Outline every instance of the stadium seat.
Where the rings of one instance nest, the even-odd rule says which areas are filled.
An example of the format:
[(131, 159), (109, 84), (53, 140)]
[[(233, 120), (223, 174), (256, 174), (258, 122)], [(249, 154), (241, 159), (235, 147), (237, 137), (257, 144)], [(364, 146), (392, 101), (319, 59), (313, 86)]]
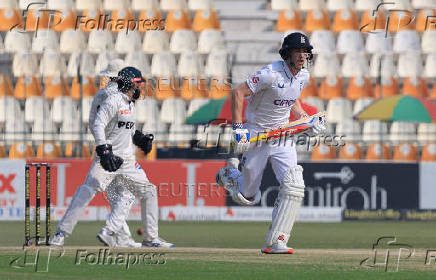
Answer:
[(402, 143), (398, 145), (397, 145), (394, 150), (393, 159), (395, 161), (417, 161), (417, 151), (416, 146), (410, 143)]
[(314, 30), (311, 35), (310, 42), (314, 48), (312, 52), (316, 54), (319, 53), (332, 53), (336, 51), (336, 46), (334, 37), (332, 32), (328, 30)]
[(93, 76), (95, 72), (95, 64), (94, 60), (92, 56), (89, 52), (85, 51), (81, 51), (83, 52), (75, 52), (71, 54), (68, 64), (67, 69), (67, 73), (69, 77), (76, 77), (78, 71), (79, 63), (80, 61), (80, 74), (84, 76)]
[(80, 132), (85, 129), (84, 125), (80, 123), (78, 114), (75, 118), (64, 118), (64, 120), (61, 125), (59, 136), (59, 139), (63, 141), (79, 141), (80, 139)]
[[(84, 97), (82, 100), (82, 120), (85, 125), (86, 126), (89, 122), (89, 114), (91, 109), (93, 98), (94, 97)], [(80, 113), (80, 109), (79, 107), (79, 111)]]
[(304, 11), (308, 11), (318, 9), (324, 9), (326, 8), (324, 0), (303, 0), (305, 1), (300, 1), (300, 9)]
[(400, 11), (395, 11), (390, 14), (388, 28), (389, 32), (394, 32), (408, 30), (415, 30), (415, 26), (416, 26), (413, 12), (409, 11), (408, 12)]
[(339, 151), (339, 155), (338, 158), (344, 160), (358, 160), (362, 159), (362, 149), (359, 144), (347, 142), (344, 146), (340, 147)]
[(0, 9), (7, 8), (17, 8), (17, 4), (16, 1), (12, 0), (1, 0), (0, 3)]
[(435, 161), (436, 163), (436, 144), (432, 143), (428, 143), (423, 149), (422, 152), (421, 161)]
[(0, 31), (9, 31), (12, 29), (10, 28), (19, 27), (23, 27), (22, 19), (20, 13), (18, 9), (4, 8), (0, 10)]
[(211, 81), (209, 93), (209, 98), (212, 99), (220, 99), (230, 95), (231, 93), (231, 84), (229, 80), (226, 76), (217, 76), (211, 78)]
[(348, 78), (349, 78), (357, 76), (367, 76), (369, 71), (368, 62), (366, 57), (363, 53), (359, 53), (355, 52), (356, 53), (347, 53), (344, 57), (342, 64), (342, 70), (341, 68), (342, 76)]
[(85, 34), (80, 30), (68, 29), (69, 30), (62, 31), (60, 38), (60, 51), (63, 53), (72, 54), (70, 53), (81, 51), (85, 49), (87, 45), (86, 40)]
[(60, 53), (59, 51), (55, 50), (48, 49), (44, 51), (40, 64), (39, 71), (42, 77), (51, 76), (61, 76), (65, 75), (67, 68), (66, 69), (66, 64), (63, 57)]
[(32, 9), (26, 11), (25, 31), (38, 31), (45, 29), (51, 28), (50, 21), (50, 15), (48, 11)]
[(102, 7), (101, 0), (76, 0), (76, 9), (79, 10), (85, 11), (86, 10), (94, 10), (101, 9)]
[(45, 77), (44, 82), (44, 94), (45, 98), (49, 99), (53, 99), (58, 97), (63, 96), (69, 95), (69, 91), (68, 86), (64, 79), (58, 76), (53, 76), (49, 77)]
[(7, 96), (13, 96), (13, 91), (12, 84), (9, 77), (4, 76), (6, 75), (0, 74), (0, 98)]
[(340, 31), (338, 36), (337, 47), (337, 52), (341, 54), (349, 53), (362, 52), (364, 49), (364, 44), (363, 39), (360, 32), (356, 30), (346, 30), (344, 31)]
[(418, 77), (407, 77), (404, 81), (402, 90), (402, 94), (407, 94), (415, 97), (419, 97), (426, 98), (428, 94), (427, 84), (425, 79)]
[(184, 77), (197, 76), (202, 74), (203, 73), (201, 57), (200, 56), (197, 52), (189, 51), (184, 51), (180, 56), (178, 67), (178, 76), (180, 77)]
[(312, 152), (311, 159), (313, 161), (322, 161), (331, 160), (336, 158), (336, 153), (335, 149), (331, 146), (326, 145), (324, 144), (320, 144), (314, 148)]
[(162, 106), (160, 114), (160, 119), (163, 123), (176, 124), (180, 124), (184, 123), (186, 116), (186, 105), (184, 100), (179, 98), (167, 98), (169, 99), (165, 99), (162, 103)]
[(59, 137), (59, 134), (54, 124), (50, 119), (45, 119), (40, 118), (36, 119), (33, 126), (31, 135), (30, 139), (33, 141), (57, 141)]
[(384, 34), (385, 34), (386, 22), (386, 17), (382, 9), (376, 11), (376, 8), (372, 8), (374, 9), (369, 9), (364, 11), (361, 18), (359, 29), (363, 32), (370, 32), (368, 33), (376, 32), (380, 32)]
[(205, 30), (200, 32), (199, 34), (198, 45), (198, 52), (201, 54), (207, 54), (211, 52), (214, 47), (221, 47), (225, 46), (225, 44), (220, 31), (219, 30), (209, 29), (210, 30)]
[(429, 78), (436, 78), (436, 53), (432, 53), (427, 56), (424, 71), (424, 77)]
[(392, 37), (390, 36), (386, 36), (386, 34), (383, 30), (379, 32), (372, 32), (368, 33), (368, 38), (367, 36), (365, 48), (366, 52), (370, 54), (384, 53), (390, 53), (393, 51), (392, 42)]
[(349, 82), (347, 89), (346, 94), (347, 99), (354, 100), (360, 99), (361, 98), (365, 98), (372, 97), (373, 95), (372, 89), (371, 82), (368, 77), (359, 76), (355, 76), (350, 79)]
[(53, 159), (58, 158), (61, 156), (61, 152), (60, 148), (56, 143), (52, 142), (44, 142), (37, 146), (37, 153), (36, 157), (40, 159)]
[[(304, 29), (308, 32), (312, 32), (316, 30), (329, 30), (330, 28), (330, 21), (329, 16), (327, 12), (323, 10), (310, 10), (307, 15), (305, 21)], [(301, 2), (305, 2), (307, 1), (303, 1)]]
[(436, 6), (434, 6), (433, 9), (423, 9), (418, 12), (416, 23), (416, 31), (421, 32), (423, 32), (427, 30), (436, 30), (436, 25), (435, 21), (436, 17)]
[(193, 138), (194, 132), (194, 127), (195, 126), (191, 125), (172, 124), (170, 127), (169, 131), (168, 140), (170, 146), (175, 146), (181, 148), (185, 148), (190, 147), (190, 142)]
[(149, 124), (159, 120), (159, 112), (158, 103), (157, 99), (147, 97), (143, 99), (138, 99), (135, 103), (135, 121), (141, 124), (149, 123)]
[(219, 76), (223, 77), (227, 77), (229, 69), (228, 54), (226, 50), (224, 50), (218, 49), (213, 51), (208, 55), (205, 68), (205, 74), (209, 77), (215, 77)]
[(271, 0), (271, 9), (274, 10), (298, 10), (299, 8), (299, 6), (297, 4), (297, 0)]
[(60, 96), (62, 97), (58, 97), (53, 100), (52, 111), (52, 119), (56, 124), (60, 124), (65, 120), (71, 119), (75, 119), (79, 117), (78, 114), (77, 106), (72, 98), (68, 96)]
[(14, 30), (6, 32), (5, 38), (4, 41), (4, 48), (6, 52), (12, 52), (10, 53), (19, 52), (26, 52), (30, 50), (31, 48), (31, 38), (29, 34), (24, 32), (20, 32), (20, 31), (14, 29)]
[(354, 7), (354, 5), (353, 0), (327, 0), (327, 9), (330, 11), (334, 11), (348, 9), (353, 9)]
[(102, 22), (101, 18), (105, 16), (101, 10), (97, 9), (87, 9), (83, 11), (82, 18), (78, 19), (77, 25), (80, 26), (80, 29), (85, 32), (98, 31), (106, 31), (106, 26), (104, 25), (104, 21)]
[(360, 123), (351, 119), (347, 119), (339, 123), (338, 124), (336, 128), (336, 135), (339, 136), (344, 136), (344, 140), (347, 141), (360, 141), (361, 139), (361, 128)]
[[(311, 97), (303, 97), (302, 101), (307, 104), (312, 106), (316, 107), (318, 111), (323, 111), (325, 110), (324, 101), (319, 98), (315, 96)], [(301, 99), (301, 96), (300, 97)]]
[(414, 30), (404, 30), (396, 32), (395, 37), (394, 35), (393, 48), (394, 52), (398, 53), (411, 52), (419, 52), (420, 50), (420, 41), (418, 33)]
[(115, 50), (119, 53), (127, 53), (135, 51), (138, 51), (141, 47), (142, 43), (141, 41), (140, 34), (136, 31), (131, 31), (127, 32), (123, 31), (124, 32), (118, 32), (118, 33), (115, 45)]
[(411, 0), (413, 8), (417, 9), (432, 8), (434, 7), (436, 3), (435, 2), (434, 0)]
[(423, 68), (423, 63), (421, 58), (420, 53), (416, 53), (411, 52), (407, 53), (401, 53), (398, 60), (398, 77), (403, 78), (415, 76), (420, 76), (422, 72)]
[(363, 138), (362, 136), (363, 141), (367, 142), (376, 141), (380, 141), (382, 136), (384, 140), (387, 140), (386, 133), (387, 135), (387, 125), (385, 122), (381, 122), (378, 120), (366, 120), (368, 121), (364, 121), (362, 135), (363, 133)]
[[(89, 97), (94, 96), (97, 91), (95, 83), (93, 78), (84, 76), (83, 78), (82, 76), (82, 81), (83, 97)], [(78, 77), (74, 77), (72, 82), (71, 91), (71, 97), (74, 99), (80, 99), (81, 95), (81, 87), (78, 81)]]
[(158, 10), (153, 10), (149, 9), (151, 10), (142, 10), (139, 15), (138, 20), (139, 24), (138, 30), (141, 32), (157, 31), (159, 30), (161, 31), (165, 29), (165, 21), (160, 11)]
[(382, 76), (388, 76), (386, 77), (396, 76), (397, 74), (397, 69), (394, 64), (394, 58), (392, 54), (383, 54), (377, 53), (372, 55), (370, 62), (370, 77), (375, 78), (379, 77), (380, 71), (380, 61), (381, 59), (382, 68), (381, 70)]
[(356, 0), (355, 4), (355, 8), (357, 11), (374, 10), (375, 10), (380, 2), (378, 1), (380, 0)]
[(344, 98), (334, 98), (328, 101), (327, 108), (328, 122), (334, 124), (343, 122), (347, 120), (352, 119), (353, 115), (352, 114), (352, 110), (351, 101)]
[(16, 142), (10, 147), (9, 152), (9, 159), (20, 159), (31, 158), (35, 156), (32, 146), (30, 144), (26, 144), (22, 142)]
[(12, 97), (8, 96), (3, 96), (1, 97), (0, 98), (0, 127), (4, 127), (5, 123), (6, 122), (12, 120), (19, 119), (17, 120), (22, 120), (23, 118), (19, 101), (16, 99)]
[(354, 101), (353, 110), (353, 115), (355, 115), (362, 111), (367, 106), (371, 104), (374, 100), (373, 98), (360, 98)]
[(417, 140), (422, 144), (428, 143), (431, 142), (436, 142), (436, 124), (432, 123), (422, 123), (418, 125), (417, 134)]
[(52, 10), (71, 9), (75, 8), (74, 7), (74, 1), (72, 0), (48, 0), (47, 3), (47, 7)]
[(150, 30), (145, 33), (144, 38), (142, 50), (146, 53), (149, 53), (156, 54), (162, 51), (166, 51), (169, 50), (169, 40), (168, 33), (164, 31), (160, 30)]
[(191, 29), (191, 22), (188, 14), (187, 11), (183, 10), (170, 10), (167, 15), (165, 29), (166, 31), (171, 32), (178, 30), (185, 29)]
[(188, 6), (186, 2), (186, 0), (161, 0), (160, 7), (160, 9), (165, 11), (176, 10), (184, 10), (188, 8)]
[(192, 29), (197, 32), (200, 32), (204, 30), (213, 29), (220, 29), (220, 24), (218, 16), (215, 10), (197, 10), (195, 13), (192, 25)]
[(170, 51), (174, 53), (180, 53), (186, 51), (195, 51), (197, 48), (197, 40), (194, 32), (190, 30), (177, 30), (173, 32), (170, 43)]
[(156, 82), (155, 93), (155, 98), (159, 100), (164, 100), (176, 97), (178, 94), (180, 88), (178, 79), (176, 79), (172, 76), (165, 76), (163, 77), (159, 77)]
[[(436, 30), (432, 30), (430, 31), (426, 31), (422, 33), (422, 41), (421, 45), (422, 49), (422, 52), (427, 54), (430, 53), (436, 53), (436, 47), (435, 49), (436, 41)], [(6, 45), (6, 39), (5, 41), (5, 47)]]
[(392, 124), (390, 130), (389, 140), (394, 143), (403, 142), (405, 141), (410, 142), (416, 141), (416, 139), (417, 135), (415, 126), (413, 123), (401, 122), (392, 122)]
[(282, 32), (289, 30), (301, 30), (302, 28), (302, 22), (301, 17), (298, 11), (296, 10), (283, 10), (279, 13), (279, 17), (278, 17), (276, 30)]
[(26, 98), (25, 103), (25, 107), (24, 111), (25, 121), (30, 124), (32, 125), (39, 119), (44, 118), (49, 115), (50, 109), (50, 107), (47, 100), (42, 97), (38, 96), (32, 96), (34, 97), (30, 97)]
[(76, 26), (76, 22), (78, 19), (77, 15), (75, 11), (71, 9), (61, 9), (63, 10), (58, 10), (53, 16), (53, 28), (56, 32), (60, 32), (68, 30), (78, 30)]
[(301, 93), (300, 98), (317, 97), (318, 95), (318, 87), (316, 81), (313, 77), (310, 77), (309, 84), (305, 87), (303, 89)]
[(16, 53), (14, 56), (12, 66), (12, 70), (13, 74), (15, 77), (22, 76), (28, 76), (37, 75), (39, 74), (38, 67), (38, 62), (36, 54), (29, 52), (23, 52), (21, 53)]
[(340, 98), (343, 96), (342, 85), (343, 85), (342, 80), (339, 76), (330, 75), (325, 77), (321, 83), (320, 89), (319, 92), (319, 97), (324, 100), (329, 100), (335, 98)]
[(395, 0), (390, 2), (392, 3), (388, 5), (385, 7), (388, 9), (396, 10), (394, 9), (403, 10), (411, 10), (412, 8), (411, 3), (410, 5), (410, 0)]
[(14, 93), (14, 97), (21, 100), (24, 99), (34, 96), (41, 96), (42, 94), (42, 88), (39, 79), (34, 76), (20, 76), (15, 86)]
[(192, 76), (191, 77), (187, 77), (183, 78), (182, 86), (181, 91), (181, 97), (185, 100), (189, 100), (194, 99), (203, 98), (207, 97), (208, 91), (207, 83), (206, 79), (200, 77)]
[(209, 102), (209, 99), (205, 98), (194, 98), (189, 101), (189, 103), (187, 113), (187, 117), (189, 117), (190, 116), (202, 106)]
[(165, 76), (175, 76), (176, 74), (176, 62), (174, 54), (173, 54), (169, 52), (159, 52), (161, 53), (154, 54), (152, 58), (151, 69), (151, 74), (156, 77)]
[(80, 142), (70, 142), (66, 143), (64, 156), (70, 158), (90, 158), (91, 156), (90, 150), (88, 145), (84, 143), (83, 145), (80, 145)]
[(108, 23), (107, 28), (109, 30), (113, 30), (111, 31), (116, 32), (124, 30), (125, 33), (127, 29), (128, 30), (131, 31), (135, 30), (136, 26), (136, 21), (132, 12), (129, 10), (123, 9), (119, 9), (121, 10), (116, 10), (112, 11), (111, 16), (111, 18), (112, 22)]
[(352, 10), (348, 9), (344, 9), (342, 10), (338, 10), (335, 15), (332, 27), (332, 31), (337, 32), (345, 31), (350, 30), (358, 30), (359, 26), (358, 25), (358, 21), (356, 13)]
[(42, 30), (38, 30), (37, 35), (38, 36), (33, 36), (32, 49), (32, 51), (37, 53), (41, 53), (46, 49), (50, 49), (59, 50), (59, 40), (57, 36), (55, 31), (48, 29), (44, 29)]
[(129, 0), (103, 0), (103, 7), (105, 10), (109, 10), (111, 11), (115, 10), (128, 9), (130, 8), (130, 4)]
[(94, 30), (89, 33), (88, 47), (88, 51), (92, 53), (101, 53), (102, 51), (113, 50), (114, 46), (111, 33), (109, 31), (105, 30)]
[(132, 0), (132, 4), (131, 6), (134, 11), (153, 10), (158, 10), (159, 8), (159, 4), (158, 0)]
[(377, 98), (383, 97), (387, 97), (398, 94), (399, 92), (399, 88), (397, 79), (393, 77), (386, 77), (382, 76), (381, 83), (382, 81), (382, 87), (380, 90), (380, 85), (376, 84), (375, 94), (374, 97)]
[(385, 144), (384, 143), (381, 147), (380, 143), (373, 143), (368, 147), (365, 158), (367, 160), (375, 161), (380, 160), (387, 160), (391, 159), (391, 153), (389, 147)]
[(313, 70), (313, 76), (316, 78), (322, 78), (327, 76), (328, 75), (336, 75), (340, 73), (339, 61), (335, 53), (322, 53), (317, 55), (314, 65)]
[(0, 145), (0, 158), (2, 158), (6, 157), (5, 150), (4, 146), (1, 144)]
[(436, 100), (436, 83), (434, 83), (433, 86), (433, 88), (431, 92), (428, 97), (429, 99)]
[(129, 53), (128, 53), (125, 58), (125, 65), (129, 65), (135, 67), (140, 70), (142, 75), (145, 77), (151, 75), (151, 69), (149, 60), (147, 56), (143, 52), (133, 51)]

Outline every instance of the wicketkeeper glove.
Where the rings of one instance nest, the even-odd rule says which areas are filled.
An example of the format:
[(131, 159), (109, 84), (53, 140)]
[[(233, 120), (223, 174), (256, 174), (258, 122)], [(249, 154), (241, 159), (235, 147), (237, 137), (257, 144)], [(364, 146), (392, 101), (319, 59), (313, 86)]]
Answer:
[(243, 128), (243, 124), (233, 124), (232, 141), (233, 153), (235, 154), (239, 154), (247, 152), (250, 146), (250, 134), (248, 130), (249, 129)]
[(134, 135), (132, 139), (134, 144), (140, 148), (144, 153), (146, 156), (152, 149), (152, 143), (154, 138), (153, 134), (144, 134), (138, 130), (136, 130)]
[(96, 147), (96, 152), (97, 154), (100, 158), (100, 163), (104, 170), (105, 170), (109, 172), (114, 172), (119, 169), (123, 162), (123, 159), (113, 154), (112, 150), (112, 146), (108, 144), (104, 144)]

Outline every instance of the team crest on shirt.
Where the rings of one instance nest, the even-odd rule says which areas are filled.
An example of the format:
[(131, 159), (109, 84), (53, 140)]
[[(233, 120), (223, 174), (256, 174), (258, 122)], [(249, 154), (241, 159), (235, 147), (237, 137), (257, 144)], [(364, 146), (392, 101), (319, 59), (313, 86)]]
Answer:
[(258, 83), (260, 79), (258, 78), (260, 77), (254, 76), (252, 78), (252, 83), (256, 84), (257, 83)]
[(137, 162), (135, 162), (135, 167), (137, 170), (141, 170), (142, 169), (139, 163)]

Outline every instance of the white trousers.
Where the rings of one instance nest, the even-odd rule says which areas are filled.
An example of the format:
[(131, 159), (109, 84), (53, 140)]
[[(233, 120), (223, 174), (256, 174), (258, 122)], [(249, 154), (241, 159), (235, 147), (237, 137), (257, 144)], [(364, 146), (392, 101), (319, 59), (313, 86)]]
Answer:
[[(156, 187), (149, 181), (145, 173), (140, 166), (135, 160), (126, 160), (116, 172), (108, 172), (103, 169), (98, 161), (94, 160), (84, 184), (78, 188), (64, 216), (58, 226), (58, 231), (62, 231), (68, 234), (71, 234), (78, 220), (78, 218), (97, 192), (105, 191), (108, 186), (113, 182), (121, 185), (128, 189), (141, 203), (141, 217), (144, 228), (144, 241), (150, 241), (158, 237), (158, 208)], [(122, 209), (111, 213), (112, 217), (108, 218), (112, 221), (113, 226), (118, 228), (113, 231), (118, 231), (123, 224), (128, 215), (128, 211), (123, 211), (125, 207), (122, 202), (114, 209)]]

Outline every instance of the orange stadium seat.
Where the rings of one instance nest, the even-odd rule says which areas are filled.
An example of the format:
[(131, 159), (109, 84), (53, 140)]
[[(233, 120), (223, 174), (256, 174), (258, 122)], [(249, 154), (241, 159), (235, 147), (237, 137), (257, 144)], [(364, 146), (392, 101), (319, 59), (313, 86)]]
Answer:
[(159, 100), (162, 100), (170, 98), (175, 97), (178, 95), (179, 87), (178, 79), (177, 81), (174, 77), (161, 77), (157, 79), (155, 90), (155, 98)]
[(412, 77), (407, 77), (404, 81), (402, 91), (403, 94), (407, 94), (416, 97), (422, 97), (426, 98), (428, 94), (427, 83), (426, 85), (426, 80), (422, 78)]
[[(65, 157), (80, 158), (90, 158), (91, 154), (90, 151), (89, 146), (84, 143), (82, 146), (83, 147), (80, 147), (80, 143), (76, 142), (68, 142), (65, 147), (65, 151), (64, 155)], [(80, 156), (80, 148), (82, 151), (82, 156)]]
[(136, 26), (136, 24), (135, 19), (133, 14), (130, 10), (126, 10), (123, 9), (119, 10), (114, 10), (111, 14), (111, 18), (112, 22), (108, 23), (107, 27), (109, 31), (110, 29), (114, 32), (118, 32), (118, 31), (127, 29), (130, 30), (135, 30)]
[(332, 30), (333, 31), (338, 32), (348, 30), (357, 30), (359, 26), (358, 25), (358, 21), (356, 13), (352, 10), (346, 9), (342, 10), (340, 10), (336, 12), (333, 23)]
[(45, 158), (47, 159), (50, 158), (58, 158), (61, 156), (61, 152), (60, 148), (56, 143), (52, 142), (45, 142), (38, 145), (36, 158)]
[(181, 92), (181, 97), (186, 100), (189, 100), (197, 98), (205, 98), (207, 95), (207, 83), (206, 79), (199, 77), (184, 77), (183, 80)]
[(67, 9), (69, 10), (59, 10), (54, 13), (53, 18), (53, 29), (58, 32), (64, 31), (70, 29), (75, 29), (76, 25), (77, 15), (75, 11), (71, 9)]
[(193, 31), (200, 32), (204, 30), (213, 29), (220, 29), (220, 24), (218, 16), (215, 10), (197, 10), (194, 16), (192, 27)]
[(9, 96), (13, 96), (13, 89), (12, 84), (9, 78), (10, 77), (6, 77), (2, 74), (0, 74), (0, 97)]
[(413, 144), (409, 143), (402, 143), (398, 145), (397, 145), (394, 150), (393, 160), (396, 161), (416, 161), (417, 159), (417, 150), (415, 146)]
[(436, 9), (423, 9), (418, 12), (416, 23), (416, 31), (422, 32), (430, 30), (436, 30)]
[(373, 95), (370, 79), (366, 77), (354, 77), (350, 79), (347, 89), (346, 93), (346, 97), (351, 100), (356, 100), (362, 98), (372, 97)]
[(364, 157), (368, 160), (378, 160), (382, 159), (386, 160), (391, 158), (390, 150), (388, 146), (385, 144), (383, 144), (383, 153), (381, 148), (380, 143), (372, 143), (368, 148), (367, 152), (366, 153), (366, 157)]
[(296, 10), (282, 10), (279, 15), (277, 23), (277, 31), (283, 32), (289, 30), (301, 30), (302, 28), (302, 22), (301, 17), (298, 11)]
[(436, 161), (436, 143), (430, 143), (426, 145), (425, 145), (422, 151), (421, 161)]
[(328, 30), (330, 27), (330, 20), (329, 16), (327, 12), (323, 10), (310, 10), (307, 15), (306, 17), (304, 29), (309, 32), (310, 32), (317, 30)]
[(27, 31), (34, 31), (42, 29), (46, 29), (50, 28), (50, 15), (48, 11), (45, 11), (32, 9), (28, 11), (27, 12), (26, 16), (25, 29)]
[(136, 152), (136, 158), (142, 160), (156, 160), (157, 156), (157, 152), (156, 143), (153, 143), (151, 152), (146, 156), (145, 156), (143, 151), (142, 150), (138, 148)]
[(0, 144), (0, 158), (4, 158), (6, 156), (5, 151), (5, 147), (4, 149), (3, 145)]
[(153, 97), (154, 92), (153, 91), (153, 79), (146, 79), (145, 77), (146, 81), (144, 87), (143, 87), (140, 89), (141, 93), (140, 98), (149, 97)]
[[(97, 91), (95, 83), (93, 78), (91, 77), (82, 77), (83, 81), (83, 96), (86, 97), (94, 96), (94, 95)], [(71, 88), (71, 97), (74, 99), (79, 99), (81, 94), (80, 93), (80, 85), (77, 77), (74, 77)]]
[(313, 77), (310, 77), (310, 80), (308, 85), (303, 89), (301, 93), (300, 98), (310, 97), (314, 97), (318, 96), (318, 87), (316, 81)]
[(223, 77), (214, 77), (210, 79), (212, 80), (211, 81), (209, 93), (209, 98), (214, 99), (220, 99), (230, 95), (231, 91), (231, 84), (228, 79), (229, 78)]
[(412, 12), (394, 11), (396, 12), (392, 12), (389, 16), (388, 31), (392, 32), (396, 32), (402, 30), (414, 30), (416, 25), (416, 20), (414, 19), (414, 15)]
[(436, 100), (436, 83), (434, 83), (433, 88), (428, 98), (431, 99)]
[(339, 159), (348, 160), (357, 160), (362, 159), (362, 149), (360, 145), (356, 143), (347, 143), (339, 149)]
[(321, 99), (328, 100), (334, 98), (339, 98), (343, 96), (343, 86), (342, 79), (338, 76), (326, 76), (328, 77), (324, 78), (321, 84), (319, 92), (319, 96)]
[(386, 97), (398, 94), (399, 92), (398, 82), (396, 78), (392, 77), (388, 77), (386, 78), (382, 78), (382, 92), (380, 92), (380, 85), (378, 84), (376, 85), (375, 94), (375, 98), (380, 98), (380, 97), (382, 93), (383, 97)]
[(165, 22), (160, 11), (158, 10), (144, 10), (140, 12), (138, 19), (138, 25), (139, 23), (138, 30), (141, 32), (145, 32), (151, 30), (164, 30), (165, 26)]
[(54, 77), (47, 77), (44, 79), (44, 83), (45, 97), (48, 99), (52, 99), (57, 97), (69, 95), (69, 89), (66, 82), (65, 81), (62, 77), (52, 76)]
[(82, 31), (86, 32), (90, 32), (94, 30), (101, 30), (105, 29), (103, 17), (106, 16), (99, 10), (85, 10), (80, 18), (77, 19), (77, 24), (76, 28), (80, 28)]
[(16, 159), (29, 158), (34, 157), (34, 152), (32, 147), (30, 144), (26, 144), (22, 142), (16, 142), (10, 147), (9, 152), (9, 159)]
[(336, 157), (336, 153), (335, 149), (331, 146), (323, 144), (319, 144), (321, 145), (316, 146), (312, 152), (311, 159), (311, 160), (316, 161), (321, 161), (335, 159)]
[(35, 96), (42, 96), (42, 88), (40, 82), (38, 78), (34, 76), (32, 77), (26, 77), (20, 76), (22, 77), (19, 77), (17, 82), (15, 86), (14, 95), (15, 98), (20, 99), (24, 99), (28, 97)]
[(170, 10), (167, 15), (166, 22), (166, 26), (165, 30), (169, 32), (172, 32), (176, 30), (185, 29), (191, 29), (191, 22), (188, 14), (187, 11), (183, 10)]
[(10, 28), (17, 27), (21, 27), (23, 26), (20, 11), (16, 9), (4, 8), (5, 9), (0, 9), (0, 31), (8, 31), (12, 29)]
[(383, 11), (378, 9), (375, 15), (373, 15), (373, 10), (367, 10), (363, 12), (359, 28), (363, 32), (368, 32), (376, 30), (381, 30), (385, 29), (386, 25), (386, 17)]

